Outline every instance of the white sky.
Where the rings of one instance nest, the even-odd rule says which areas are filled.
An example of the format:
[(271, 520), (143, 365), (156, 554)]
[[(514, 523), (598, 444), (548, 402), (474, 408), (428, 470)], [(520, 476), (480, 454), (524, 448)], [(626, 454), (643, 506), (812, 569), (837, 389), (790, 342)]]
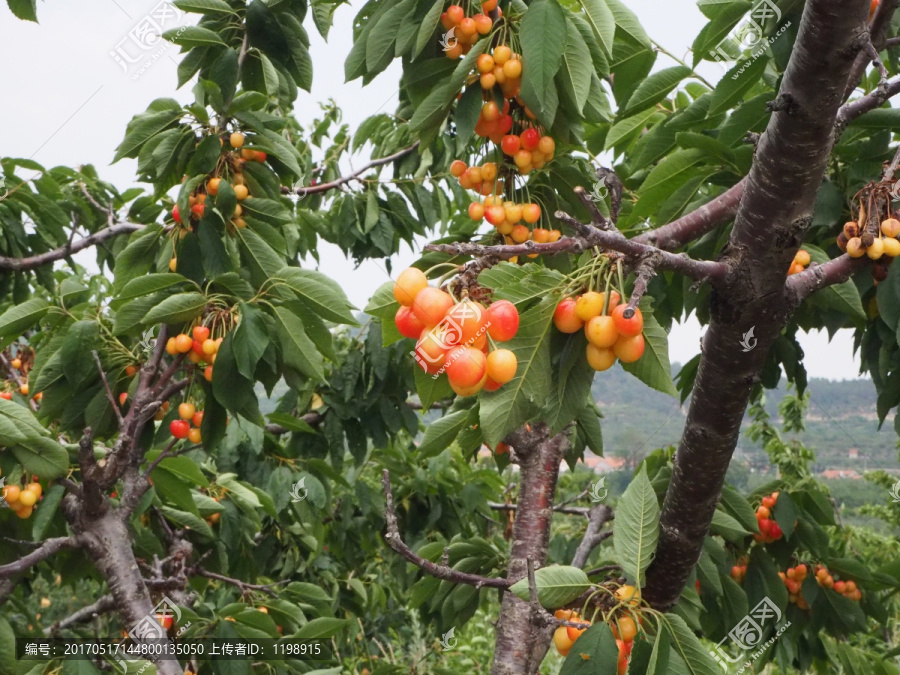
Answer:
[[(126, 76), (109, 53), (160, 0), (85, 0), (50, 0), (38, 3), (39, 26), (13, 18), (5, 2), (0, 2), (0, 52), (5, 92), (17, 92), (0, 106), (0, 156), (31, 158), (46, 166), (94, 163), (103, 178), (123, 189), (134, 185), (136, 162), (132, 159), (109, 165), (129, 119), (158, 97), (171, 97), (181, 101), (191, 100), (190, 85), (175, 92), (178, 48), (172, 45), (136, 81)], [(400, 66), (396, 63), (364, 90), (358, 81), (344, 85), (343, 63), (351, 44), (351, 21), (361, 0), (337, 10), (329, 44), (324, 42), (307, 19), (314, 68), (313, 93), (301, 92), (295, 107), (301, 121), (311, 120), (319, 111), (318, 102), (335, 98), (352, 130), (368, 116), (380, 110), (394, 110)], [(706, 21), (692, 0), (626, 0), (627, 5), (636, 12), (650, 36), (673, 54), (684, 57), (694, 37)], [(811, 376), (844, 379), (858, 376), (858, 359), (852, 358), (852, 332), (843, 330), (830, 344), (824, 331), (800, 337), (807, 356), (806, 366)], [(334, 245), (321, 245), (322, 270), (341, 282), (352, 302), (361, 309), (374, 289), (388, 278), (380, 261), (366, 263), (356, 270)], [(670, 358), (683, 363), (698, 353), (701, 326), (693, 319), (674, 329), (670, 336)], [(394, 270), (401, 269), (418, 256), (406, 247), (394, 261)], [(708, 80), (718, 79), (723, 72), (718, 65), (707, 64), (699, 70)], [(365, 163), (366, 157), (356, 157), (356, 164)], [(672, 65), (664, 56), (659, 63)]]

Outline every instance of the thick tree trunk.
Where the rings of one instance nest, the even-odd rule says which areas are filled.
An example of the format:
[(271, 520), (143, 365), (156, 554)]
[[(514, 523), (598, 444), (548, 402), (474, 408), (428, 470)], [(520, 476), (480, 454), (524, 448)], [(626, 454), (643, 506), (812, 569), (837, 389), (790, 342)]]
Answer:
[[(738, 437), (753, 385), (758, 381), (768, 351), (789, 319), (792, 306), (785, 293), (785, 275), (807, 225), (833, 144), (835, 121), (856, 55), (864, 45), (867, 0), (810, 0), (806, 5), (797, 40), (767, 129), (760, 140), (729, 243), (722, 258), (733, 270), (725, 281), (716, 286), (711, 300), (711, 320), (701, 346), (702, 355), (683, 436), (675, 458), (675, 468), (662, 511), (659, 542), (654, 563), (649, 570), (644, 597), (659, 609), (667, 609), (675, 603), (700, 554)], [(751, 329), (759, 343), (748, 351), (741, 344)]]
[[(132, 550), (132, 539), (126, 524), (115, 510), (103, 509), (98, 514), (89, 514), (84, 511), (74, 495), (68, 495), (64, 501), (64, 510), (77, 539), (107, 584), (118, 613), (128, 630), (144, 617), (150, 614), (155, 605), (152, 601)], [(159, 675), (181, 675), (183, 671), (176, 660), (160, 660), (156, 662)]]
[[(542, 567), (546, 562), (553, 503), (557, 484), (560, 463), (570, 442), (564, 434), (550, 437), (546, 425), (541, 424), (531, 432), (517, 433), (512, 445), (520, 463), (520, 484), (516, 515), (514, 522), (508, 579), (517, 580), (527, 576), (527, 560), (532, 560), (536, 569)], [(530, 675), (537, 672), (549, 645), (551, 634), (547, 628), (532, 626), (530, 604), (507, 592), (503, 597), (496, 634), (494, 660), (491, 675)]]

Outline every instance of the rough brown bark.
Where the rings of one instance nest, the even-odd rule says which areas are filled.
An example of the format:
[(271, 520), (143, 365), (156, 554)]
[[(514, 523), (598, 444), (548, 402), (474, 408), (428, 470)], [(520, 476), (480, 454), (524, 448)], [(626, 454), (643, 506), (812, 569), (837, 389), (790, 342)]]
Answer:
[[(753, 385), (757, 382), (768, 351), (790, 317), (791, 306), (785, 290), (786, 273), (807, 224), (831, 152), (836, 118), (855, 58), (865, 43), (865, 27), (869, 3), (864, 0), (811, 0), (806, 4), (797, 39), (767, 130), (760, 139), (729, 243), (721, 259), (733, 269), (724, 282), (716, 284), (711, 301), (711, 320), (701, 346), (702, 354), (683, 437), (676, 455), (673, 476), (663, 506), (656, 559), (649, 570), (644, 597), (659, 609), (668, 609), (677, 602), (685, 582), (698, 559), (724, 481)], [(753, 327), (758, 344), (748, 352), (741, 348), (742, 336)]]
[[(561, 434), (551, 437), (546, 425), (542, 423), (530, 431), (521, 429), (509, 440), (519, 461), (519, 494), (513, 532), (508, 579), (515, 581), (527, 576), (527, 560), (533, 560), (536, 569), (546, 564), (550, 528), (560, 463), (569, 443), (567, 436)], [(551, 635), (549, 629), (533, 625), (530, 605), (512, 594), (504, 593), (496, 633), (494, 660), (490, 675), (530, 675), (537, 672), (548, 648)]]

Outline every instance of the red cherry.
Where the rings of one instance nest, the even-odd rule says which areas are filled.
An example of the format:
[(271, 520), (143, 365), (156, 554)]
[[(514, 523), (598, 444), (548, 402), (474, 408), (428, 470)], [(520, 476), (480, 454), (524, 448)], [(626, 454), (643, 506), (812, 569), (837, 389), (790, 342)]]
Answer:
[(176, 439), (183, 439), (187, 437), (190, 431), (190, 424), (186, 421), (178, 419), (179, 420), (173, 420), (170, 424), (170, 431)]
[(501, 144), (501, 148), (504, 153), (512, 157), (520, 148), (521, 142), (519, 137), (515, 135), (507, 135), (502, 138)]
[(510, 340), (517, 332), (519, 325), (519, 314), (517, 309), (513, 303), (507, 300), (500, 300), (490, 305), (486, 311), (488, 326), (488, 332), (493, 339), (499, 342), (504, 342)]
[(196, 204), (191, 207), (191, 212), (199, 218), (203, 218), (205, 211), (205, 204)]
[(498, 131), (504, 134), (508, 134), (511, 130), (513, 125), (513, 120), (510, 114), (505, 114), (500, 117), (498, 124)]
[(415, 315), (410, 307), (401, 306), (398, 310), (395, 316), (395, 323), (400, 333), (405, 337), (413, 339), (418, 339), (426, 327)]
[(201, 357), (205, 357), (206, 355), (203, 349), (202, 342), (195, 339), (192, 343), (192, 349), (197, 355)]
[(173, 208), (172, 212), (172, 216), (175, 222), (180, 224), (182, 221), (179, 210), (177, 205), (176, 204)]
[(205, 326), (197, 326), (193, 328), (192, 334), (195, 341), (202, 343), (209, 338), (210, 334), (210, 329)]
[(525, 150), (531, 151), (537, 148), (540, 140), (540, 134), (536, 128), (529, 128), (522, 132), (520, 137), (522, 146)]

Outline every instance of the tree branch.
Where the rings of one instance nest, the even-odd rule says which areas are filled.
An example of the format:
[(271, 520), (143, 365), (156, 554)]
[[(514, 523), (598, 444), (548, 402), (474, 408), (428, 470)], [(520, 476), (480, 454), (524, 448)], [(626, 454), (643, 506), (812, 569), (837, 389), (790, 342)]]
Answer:
[(92, 355), (96, 364), (106, 391), (107, 397), (112, 409), (114, 412), (120, 428), (122, 428), (124, 424), (124, 419), (117, 401), (116, 401), (104, 370), (97, 350), (92, 350)]
[(57, 634), (60, 630), (64, 630), (74, 625), (92, 620), (96, 616), (102, 615), (110, 612), (115, 609), (115, 599), (110, 595), (105, 595), (95, 602), (76, 611), (67, 617), (56, 622), (44, 630), (44, 635), (49, 636)]
[(612, 535), (612, 531), (600, 532), (603, 526), (614, 518), (613, 510), (605, 504), (598, 504), (591, 508), (588, 518), (588, 526), (583, 538), (578, 547), (571, 563), (573, 567), (583, 568), (591, 553), (597, 545)]
[(61, 550), (71, 548), (78, 548), (78, 543), (71, 537), (59, 537), (46, 540), (37, 548), (13, 562), (0, 566), (0, 579), (8, 578), (25, 571), (31, 567), (45, 560)]
[(289, 194), (293, 193), (303, 196), (316, 193), (324, 192), (336, 188), (353, 180), (357, 180), (360, 175), (373, 168), (381, 166), (392, 162), (408, 155), (415, 151), (420, 144), (417, 140), (414, 144), (393, 154), (386, 157), (373, 160), (369, 162), (359, 169), (350, 174), (338, 178), (333, 181), (312, 186), (300, 187), (293, 190), (285, 186), (282, 187), (282, 194)]
[(485, 577), (478, 575), (461, 572), (444, 565), (438, 565), (415, 554), (402, 540), (399, 530), (391, 488), (390, 477), (388, 470), (384, 469), (382, 475), (382, 481), (385, 493), (386, 505), (385, 511), (386, 529), (385, 540), (392, 549), (421, 569), (434, 577), (454, 583), (461, 583), (475, 586), (476, 588), (487, 587), (505, 589), (512, 585), (512, 581), (506, 579)]
[(5, 256), (0, 256), (0, 270), (23, 271), (33, 270), (44, 265), (63, 259), (92, 246), (102, 243), (121, 234), (134, 232), (143, 229), (145, 225), (124, 223), (108, 227), (77, 241), (43, 253), (21, 258)]
[[(569, 507), (561, 505), (552, 507), (554, 512), (569, 515), (576, 515), (588, 517), (591, 509), (584, 507)], [(518, 507), (516, 504), (510, 504), (490, 502), (487, 504), (492, 510), (501, 511), (516, 511)]]
[(890, 98), (900, 93), (900, 78), (896, 78), (887, 82), (884, 86), (880, 86), (871, 92), (852, 102), (845, 104), (839, 111), (835, 124), (836, 130), (840, 134), (850, 122), (864, 114), (881, 106)]
[(263, 592), (274, 597), (278, 595), (274, 588), (290, 583), (290, 578), (269, 584), (252, 584), (233, 578), (209, 571), (198, 566), (187, 569), (188, 576), (200, 576), (237, 586), (241, 591), (242, 595), (252, 591)]

